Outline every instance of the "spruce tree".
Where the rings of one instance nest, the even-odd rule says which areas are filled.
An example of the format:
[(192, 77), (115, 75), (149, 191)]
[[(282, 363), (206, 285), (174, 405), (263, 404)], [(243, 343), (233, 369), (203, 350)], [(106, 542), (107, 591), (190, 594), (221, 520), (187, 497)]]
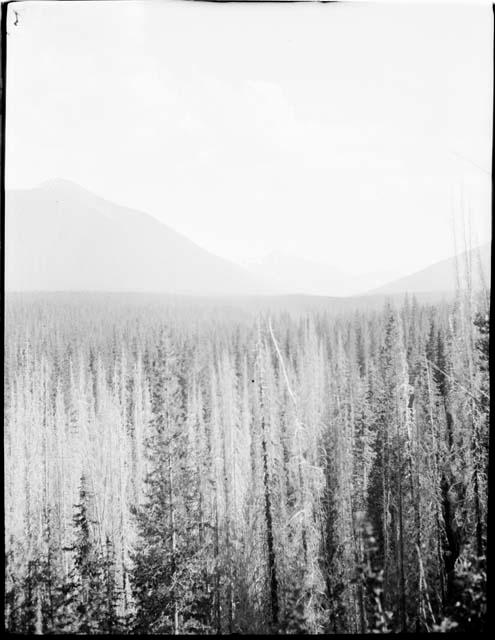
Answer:
[(146, 451), (149, 467), (145, 482), (145, 503), (135, 510), (138, 533), (138, 539), (133, 557), (132, 587), (136, 605), (134, 631), (140, 633), (161, 633), (176, 634), (186, 632), (199, 632), (208, 627), (205, 617), (205, 591), (198, 574), (198, 564), (202, 561), (197, 540), (189, 536), (192, 515), (185, 508), (185, 493), (194, 486), (190, 468), (187, 463), (187, 435), (184, 426), (184, 394), (181, 386), (176, 351), (168, 333), (163, 330), (151, 371), (151, 392), (152, 414), (149, 437), (146, 442)]

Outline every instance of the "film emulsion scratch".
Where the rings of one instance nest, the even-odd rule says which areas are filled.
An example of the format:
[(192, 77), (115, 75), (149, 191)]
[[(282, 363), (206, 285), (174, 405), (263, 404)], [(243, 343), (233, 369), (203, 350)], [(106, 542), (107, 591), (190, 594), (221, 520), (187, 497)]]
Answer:
[(493, 10), (485, 6), (321, 3), (171, 2), (15, 2), (2, 15), (5, 133), (5, 340), (4, 345), (5, 627), (15, 634), (345, 634), (406, 632), (478, 632), (487, 630), (487, 538), (490, 387), (489, 383)]

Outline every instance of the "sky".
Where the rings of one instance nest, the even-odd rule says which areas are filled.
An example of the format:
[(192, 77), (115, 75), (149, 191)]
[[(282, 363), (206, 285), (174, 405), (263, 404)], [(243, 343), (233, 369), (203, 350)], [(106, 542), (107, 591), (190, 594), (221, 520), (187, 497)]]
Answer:
[(283, 253), (329, 264), (351, 274), (382, 273), (393, 279), (455, 254), (453, 228), (459, 245), (464, 216), (474, 245), (490, 241), (490, 221), (493, 16), (490, 5), (264, 3), (222, 4), (172, 0), (156, 2), (34, 2), (9, 5), (7, 63), (6, 188), (29, 188), (56, 177), (72, 180), (109, 200), (147, 212), (215, 254), (239, 262), (255, 260), (269, 253)]

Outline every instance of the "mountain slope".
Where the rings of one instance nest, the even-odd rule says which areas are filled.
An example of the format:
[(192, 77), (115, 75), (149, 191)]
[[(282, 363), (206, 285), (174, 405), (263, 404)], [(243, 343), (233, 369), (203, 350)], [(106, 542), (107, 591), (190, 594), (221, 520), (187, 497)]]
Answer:
[[(452, 257), (434, 264), (426, 268), (377, 288), (367, 293), (375, 295), (389, 295), (408, 292), (412, 293), (427, 292), (453, 291), (456, 287), (456, 258)], [(486, 244), (457, 256), (457, 268), (461, 288), (465, 288), (467, 281), (467, 264), (469, 261), (472, 275), (472, 284), (474, 289), (483, 286), (490, 286), (490, 274), (491, 244)]]
[(134, 291), (205, 294), (256, 294), (268, 292), (267, 288), (261, 280), (238, 265), (213, 255), (150, 216), (109, 202), (68, 181), (54, 180), (33, 189), (7, 192), (5, 229), (6, 243), (6, 290), (15, 291), (39, 290), (44, 291)]

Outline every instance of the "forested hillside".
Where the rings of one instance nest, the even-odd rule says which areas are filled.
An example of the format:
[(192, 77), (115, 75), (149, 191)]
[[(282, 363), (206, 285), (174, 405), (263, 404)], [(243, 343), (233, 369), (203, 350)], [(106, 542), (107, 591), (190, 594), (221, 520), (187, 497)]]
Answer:
[(462, 294), (452, 303), (429, 305), (406, 298), (400, 307), (389, 305), (378, 311), (288, 313), (233, 308), (220, 312), (206, 301), (130, 303), (120, 299), (79, 296), (8, 296), (6, 300), (5, 429), (6, 618), (8, 631), (24, 633), (312, 633), (460, 630), (483, 630), (485, 615), (488, 426), (489, 422), (488, 311), (486, 299)]

